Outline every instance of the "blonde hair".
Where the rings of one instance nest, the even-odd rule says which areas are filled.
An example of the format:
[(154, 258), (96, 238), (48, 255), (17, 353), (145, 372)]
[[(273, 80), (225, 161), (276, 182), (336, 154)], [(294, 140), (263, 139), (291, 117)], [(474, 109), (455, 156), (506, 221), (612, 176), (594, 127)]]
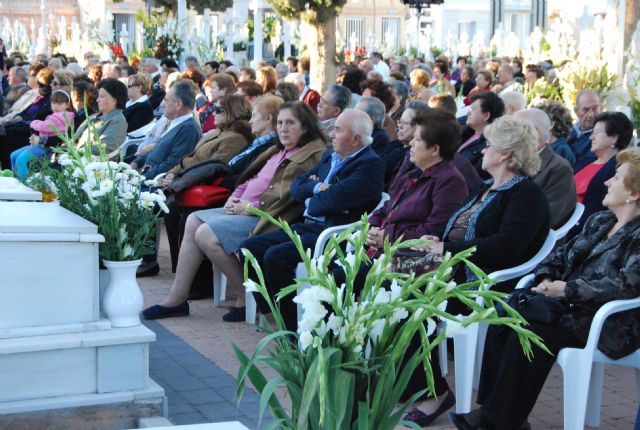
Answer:
[(152, 81), (148, 75), (144, 73), (140, 72), (138, 74), (132, 75), (128, 77), (128, 85), (136, 85), (140, 87), (141, 94), (145, 95), (148, 94), (151, 89)]
[(280, 107), (285, 101), (281, 98), (276, 96), (270, 95), (262, 95), (257, 98), (253, 106), (253, 109), (259, 112), (263, 117), (272, 116), (272, 120), (271, 127), (275, 132), (277, 125), (277, 118)]
[(510, 154), (511, 156), (508, 162), (509, 169), (517, 173), (530, 177), (534, 175), (539, 171), (540, 165), (540, 159), (536, 149), (538, 136), (536, 129), (530, 122), (508, 116), (501, 116), (485, 127), (484, 135), (497, 152), (504, 154)]
[(414, 69), (410, 74), (410, 78), (414, 78), (417, 85), (424, 86), (428, 86), (429, 82), (431, 78), (430, 74), (426, 71), (422, 69)]
[(619, 152), (616, 157), (618, 167), (624, 163), (628, 163), (629, 167), (623, 181), (625, 187), (628, 191), (635, 192), (640, 192), (640, 148), (636, 147), (632, 147)]

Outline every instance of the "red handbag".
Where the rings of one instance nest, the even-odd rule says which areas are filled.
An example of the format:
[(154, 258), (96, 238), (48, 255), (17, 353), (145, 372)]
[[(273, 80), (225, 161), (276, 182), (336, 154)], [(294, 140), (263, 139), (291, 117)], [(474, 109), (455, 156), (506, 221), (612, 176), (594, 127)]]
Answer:
[(225, 177), (215, 179), (211, 185), (200, 185), (194, 186), (176, 194), (176, 202), (179, 207), (201, 207), (205, 208), (219, 205), (227, 200), (232, 193), (232, 190), (220, 186)]

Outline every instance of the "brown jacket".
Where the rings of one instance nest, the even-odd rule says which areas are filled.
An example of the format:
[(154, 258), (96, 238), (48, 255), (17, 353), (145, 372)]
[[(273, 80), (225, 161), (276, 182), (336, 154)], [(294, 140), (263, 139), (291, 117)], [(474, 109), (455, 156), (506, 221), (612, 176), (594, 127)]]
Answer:
[(227, 162), (247, 147), (250, 143), (241, 134), (231, 130), (226, 130), (219, 134), (210, 132), (204, 134), (196, 146), (193, 152), (183, 157), (179, 163), (167, 173), (177, 173), (198, 163), (214, 158)]
[(539, 172), (532, 178), (537, 185), (543, 190), (549, 204), (551, 220), (551, 228), (557, 229), (565, 223), (571, 215), (576, 207), (577, 199), (573, 170), (570, 164), (563, 158), (554, 152), (548, 144), (539, 154), (541, 162)]
[[(266, 191), (261, 195), (259, 208), (275, 218), (281, 218), (290, 223), (299, 218), (304, 210), (304, 203), (295, 201), (291, 195), (290, 190), (293, 181), (316, 165), (320, 160), (327, 148), (325, 142), (320, 139), (315, 139), (307, 144), (297, 153), (290, 158), (282, 161), (278, 167)], [(256, 175), (273, 155), (280, 151), (279, 146), (272, 146), (259, 156), (243, 173), (238, 180), (239, 185)], [(261, 218), (253, 231), (251, 236), (273, 231), (277, 228), (266, 219)]]

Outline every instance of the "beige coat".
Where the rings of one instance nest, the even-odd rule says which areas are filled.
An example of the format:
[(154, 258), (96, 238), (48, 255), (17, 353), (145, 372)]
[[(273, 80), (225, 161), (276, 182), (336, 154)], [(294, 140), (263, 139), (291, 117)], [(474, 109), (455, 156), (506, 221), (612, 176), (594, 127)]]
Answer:
[[(300, 218), (304, 210), (304, 203), (295, 201), (291, 195), (290, 190), (293, 181), (316, 165), (320, 160), (327, 148), (325, 142), (319, 138), (308, 143), (297, 153), (288, 159), (282, 160), (265, 192), (261, 195), (259, 209), (266, 212), (275, 218), (281, 218), (290, 223)], [(273, 155), (282, 149), (277, 146), (273, 146), (260, 155), (247, 169), (238, 180), (239, 185), (256, 175)], [(277, 230), (275, 226), (265, 219), (261, 218), (253, 231), (252, 236)]]
[(215, 158), (222, 161), (227, 162), (247, 147), (250, 143), (241, 134), (231, 130), (226, 130), (221, 133), (217, 132), (209, 132), (204, 134), (196, 146), (193, 152), (183, 157), (179, 163), (168, 172), (175, 174), (198, 163)]

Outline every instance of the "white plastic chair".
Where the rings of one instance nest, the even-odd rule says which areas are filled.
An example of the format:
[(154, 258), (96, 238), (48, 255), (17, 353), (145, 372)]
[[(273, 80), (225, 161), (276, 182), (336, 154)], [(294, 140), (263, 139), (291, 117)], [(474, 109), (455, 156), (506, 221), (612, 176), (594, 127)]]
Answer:
[[(227, 277), (213, 264), (213, 307), (220, 307), (220, 303), (226, 299)], [(252, 293), (248, 292), (245, 292), (245, 320), (247, 324), (255, 325), (257, 313), (257, 304)], [(260, 313), (260, 325), (264, 325), (264, 316)]]
[[(456, 413), (465, 413), (471, 411), (472, 388), (477, 387), (478, 383), (487, 328), (486, 324), (473, 323), (467, 326), (463, 332), (453, 337), (455, 356), (455, 379)], [(550, 230), (540, 250), (529, 260), (521, 265), (491, 273), (487, 276), (496, 282), (500, 282), (519, 278), (531, 272), (541, 262), (546, 258), (553, 249), (556, 241), (555, 230)], [(446, 368), (446, 346), (444, 342), (439, 345), (440, 363), (444, 363)], [(478, 296), (477, 303), (482, 304), (482, 298)]]
[[(323, 254), (326, 245), (331, 237), (340, 234), (354, 224), (346, 224), (327, 228), (322, 231), (316, 242), (312, 256), (312, 258), (317, 258)], [(298, 280), (307, 276), (306, 268), (303, 263), (299, 263), (296, 268), (295, 276)], [(371, 213), (382, 207), (386, 201), (390, 199), (390, 194), (382, 192), (380, 201)], [(299, 320), (302, 312), (301, 306), (299, 303), (297, 306), (298, 321)], [(298, 292), (306, 287), (304, 286), (299, 288)]]
[(142, 127), (127, 134), (127, 138), (125, 140), (120, 146), (116, 152), (124, 156), (129, 146), (138, 145), (144, 141), (146, 134), (150, 132), (155, 125), (156, 121), (155, 119), (148, 124)]
[(577, 224), (585, 210), (585, 206), (581, 203), (578, 202), (573, 213), (569, 219), (560, 227), (556, 231), (556, 240), (558, 241), (564, 238), (573, 227)]
[[(600, 412), (604, 371), (605, 364), (609, 364), (632, 367), (636, 369), (636, 386), (640, 395), (640, 349), (621, 359), (614, 360), (601, 353), (597, 348), (601, 331), (605, 321), (612, 314), (640, 307), (640, 298), (625, 300), (617, 300), (604, 304), (597, 312), (592, 322), (587, 342), (584, 348), (562, 348), (557, 357), (557, 362), (564, 372), (564, 430), (582, 430), (585, 425), (598, 428), (600, 420)], [(533, 274), (522, 279), (516, 288), (523, 288), (529, 285), (533, 280)]]

